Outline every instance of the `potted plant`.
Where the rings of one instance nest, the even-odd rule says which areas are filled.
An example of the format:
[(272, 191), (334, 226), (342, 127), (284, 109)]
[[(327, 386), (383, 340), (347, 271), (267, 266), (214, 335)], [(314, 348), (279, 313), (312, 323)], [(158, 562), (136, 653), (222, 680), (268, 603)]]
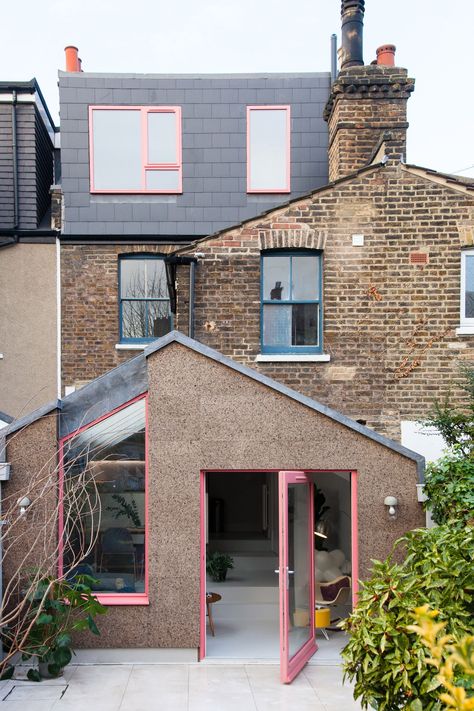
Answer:
[(22, 653), (23, 661), (33, 658), (38, 659), (38, 669), (33, 668), (28, 671), (28, 680), (39, 681), (43, 678), (53, 678), (61, 675), (65, 666), (70, 663), (73, 655), (71, 633), (87, 629), (96, 635), (100, 634), (94, 619), (96, 615), (105, 613), (106, 609), (97, 599), (91, 591), (91, 585), (95, 582), (89, 575), (77, 575), (71, 580), (59, 580), (46, 576), (40, 580), (34, 591), (28, 598), (31, 605), (26, 621), (26, 628), (30, 627)]
[(233, 558), (228, 554), (215, 551), (207, 555), (206, 568), (207, 572), (211, 577), (214, 582), (221, 582), (225, 581), (228, 569), (232, 569), (234, 566)]

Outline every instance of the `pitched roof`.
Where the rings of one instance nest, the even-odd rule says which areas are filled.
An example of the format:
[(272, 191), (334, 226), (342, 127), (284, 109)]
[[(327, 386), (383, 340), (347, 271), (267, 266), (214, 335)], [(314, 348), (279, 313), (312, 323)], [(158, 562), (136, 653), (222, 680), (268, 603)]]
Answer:
[(440, 183), (458, 190), (464, 193), (474, 193), (474, 178), (445, 173), (413, 164), (402, 164), (402, 168), (407, 171), (425, 178), (434, 182)]
[[(173, 343), (177, 343), (233, 370), (321, 414), (371, 440), (417, 463), (418, 481), (423, 484), (425, 460), (423, 456), (380, 434), (329, 407), (318, 402), (255, 370), (237, 362), (217, 351), (177, 331), (173, 331), (151, 343), (142, 354), (116, 367), (60, 401), (55, 401), (44, 406), (2, 430), (2, 439), (12, 433), (56, 409), (61, 411), (60, 427), (62, 436), (72, 433), (76, 429), (96, 419), (105, 408), (103, 414), (131, 399), (129, 388), (139, 389), (143, 393), (146, 383), (145, 363), (149, 356)], [(124, 387), (123, 391), (115, 388), (120, 382)], [(112, 404), (109, 398), (109, 393), (114, 393)], [(138, 381), (138, 386), (133, 383), (134, 379)], [(80, 413), (81, 420), (76, 419)]]

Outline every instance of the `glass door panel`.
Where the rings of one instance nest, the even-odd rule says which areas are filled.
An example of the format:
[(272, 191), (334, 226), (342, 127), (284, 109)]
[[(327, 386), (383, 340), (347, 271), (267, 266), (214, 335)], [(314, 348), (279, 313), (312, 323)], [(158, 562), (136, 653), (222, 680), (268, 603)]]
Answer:
[(290, 683), (296, 676), (316, 650), (314, 622), (314, 554), (313, 531), (313, 485), (303, 472), (282, 472), (279, 475), (280, 518), (280, 642), (281, 678), (284, 683)]

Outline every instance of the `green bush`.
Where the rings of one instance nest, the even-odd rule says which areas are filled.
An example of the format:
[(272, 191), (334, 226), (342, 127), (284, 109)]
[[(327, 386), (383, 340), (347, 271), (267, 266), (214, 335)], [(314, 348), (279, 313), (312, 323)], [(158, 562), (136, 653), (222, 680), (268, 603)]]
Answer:
[[(408, 630), (413, 621), (412, 610), (425, 604), (440, 611), (439, 620), (447, 622), (447, 632), (457, 637), (471, 631), (474, 611), (474, 529), (470, 526), (456, 528), (448, 523), (437, 528), (416, 530), (407, 534), (396, 543), (393, 554), (384, 562), (375, 561), (371, 578), (362, 585), (357, 606), (343, 626), (352, 635), (342, 653), (345, 673), (355, 684), (354, 697), (360, 698), (363, 708), (373, 707), (383, 711), (406, 709), (413, 711), (437, 711), (441, 708), (436, 689), (439, 685), (434, 668), (426, 664), (426, 656), (423, 644), (415, 632)], [(394, 554), (404, 547), (405, 555), (402, 563), (394, 563)]]
[(434, 521), (439, 524), (451, 522), (463, 525), (471, 521), (474, 517), (474, 457), (466, 456), (459, 446), (455, 445), (447, 454), (436, 462), (428, 465), (426, 469), (424, 491), (428, 498), (425, 507), (430, 510)]

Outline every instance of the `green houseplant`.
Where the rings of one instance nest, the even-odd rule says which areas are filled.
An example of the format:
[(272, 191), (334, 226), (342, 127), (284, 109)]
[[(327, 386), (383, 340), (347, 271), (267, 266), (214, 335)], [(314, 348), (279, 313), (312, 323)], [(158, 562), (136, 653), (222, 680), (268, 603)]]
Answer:
[(214, 582), (221, 582), (225, 581), (228, 569), (232, 569), (234, 567), (234, 563), (233, 559), (230, 555), (216, 551), (207, 555), (206, 568), (207, 572), (211, 577)]
[[(73, 659), (71, 632), (89, 629), (94, 634), (100, 634), (94, 618), (106, 612), (106, 608), (101, 605), (90, 589), (94, 581), (89, 575), (76, 575), (72, 581), (59, 580), (46, 576), (39, 581), (33, 593), (29, 596), (30, 610), (25, 621), (27, 633), (26, 641), (22, 649), (22, 660), (25, 661), (35, 657), (38, 661), (38, 669), (33, 668), (28, 671), (28, 679), (36, 681), (61, 675), (63, 668)], [(14, 670), (12, 666), (10, 677)]]

